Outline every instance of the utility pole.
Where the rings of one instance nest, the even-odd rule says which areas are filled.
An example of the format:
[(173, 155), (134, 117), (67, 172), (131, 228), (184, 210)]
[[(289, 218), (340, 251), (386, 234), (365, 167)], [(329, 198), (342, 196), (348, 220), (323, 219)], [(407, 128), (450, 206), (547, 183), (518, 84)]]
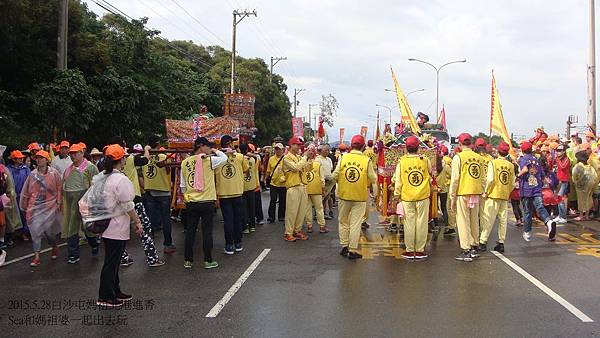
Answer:
[(596, 85), (595, 62), (595, 0), (589, 0), (589, 49), (588, 82), (588, 107), (587, 111), (588, 115), (588, 126), (593, 133), (596, 134)]
[(272, 83), (273, 67), (280, 61), (287, 60), (287, 57), (271, 57), (270, 70), (270, 74), (269, 79), (271, 84)]
[(68, 0), (60, 0), (58, 14), (59, 12), (58, 23), (57, 48), (57, 67), (60, 71), (67, 68), (67, 44), (68, 22)]
[[(310, 123), (309, 130), (309, 135), (308, 135), (310, 138), (310, 133), (312, 129), (312, 121), (313, 121), (311, 116), (311, 107), (313, 106), (317, 106), (320, 104), (309, 104), (309, 125)], [(315, 118), (316, 120), (316, 116), (315, 114)], [(316, 127), (316, 123), (315, 121), (315, 125)], [(315, 129), (316, 131), (316, 128)]]
[(231, 85), (230, 92), (232, 95), (235, 91), (236, 61), (236, 28), (239, 23), (245, 18), (249, 16), (253, 16), (257, 17), (257, 13), (255, 9), (251, 12), (246, 10), (242, 11), (234, 10), (233, 13), (233, 22), (232, 45), (231, 70)]
[(306, 90), (304, 89), (296, 89), (295, 87), (294, 92), (294, 108), (293, 113), (294, 111), (294, 117), (296, 117), (297, 111), (297, 95), (301, 92)]

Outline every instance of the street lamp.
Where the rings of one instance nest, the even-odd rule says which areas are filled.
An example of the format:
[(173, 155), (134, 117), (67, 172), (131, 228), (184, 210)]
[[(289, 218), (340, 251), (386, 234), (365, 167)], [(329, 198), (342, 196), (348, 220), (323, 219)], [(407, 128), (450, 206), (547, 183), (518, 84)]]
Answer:
[(446, 63), (439, 67), (437, 67), (430, 63), (429, 62), (413, 58), (409, 58), (408, 60), (410, 61), (414, 61), (426, 64), (434, 68), (436, 72), (436, 121), (439, 121), (439, 74), (442, 68), (451, 64), (458, 63), (466, 63), (467, 59), (461, 60), (453, 61)]
[(388, 109), (389, 113), (389, 123), (391, 126), (392, 120), (392, 109), (389, 107), (384, 105), (376, 104), (377, 107), (380, 107)]

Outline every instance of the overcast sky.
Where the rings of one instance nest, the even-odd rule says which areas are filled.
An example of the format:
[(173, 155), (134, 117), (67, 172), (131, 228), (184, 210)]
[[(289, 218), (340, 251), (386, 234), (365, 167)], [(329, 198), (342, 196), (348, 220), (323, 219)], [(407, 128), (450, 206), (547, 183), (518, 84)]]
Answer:
[[(299, 95), (298, 116), (308, 115), (308, 104), (318, 103), (322, 95), (332, 93), (339, 99), (340, 107), (334, 127), (328, 129), (331, 140), (337, 140), (339, 127), (345, 127), (347, 136), (358, 133), (361, 125), (369, 125), (369, 137), (374, 127), (378, 104), (392, 107), (394, 121), (399, 121), (399, 113), (394, 94), (383, 90), (392, 86), (389, 66), (393, 66), (404, 93), (424, 88), (408, 97), (414, 113), (422, 110), (435, 120), (435, 71), (429, 66), (415, 62), (409, 62), (407, 58), (417, 58), (439, 65), (449, 61), (467, 59), (467, 63), (452, 64), (440, 72), (440, 105), (446, 108), (448, 126), (451, 133), (489, 131), (491, 70), (494, 70), (508, 130), (518, 135), (531, 134), (536, 127), (543, 125), (548, 132), (563, 133), (568, 114), (578, 115), (581, 122), (586, 120), (586, 69), (588, 61), (588, 1), (529, 0), (525, 1), (461, 0), (434, 1), (288, 0), (284, 1), (266, 0), (175, 0), (208, 29), (203, 27), (179, 8), (173, 0), (107, 0), (132, 17), (149, 17), (148, 27), (160, 30), (165, 38), (190, 40), (203, 45), (218, 44), (231, 49), (232, 9), (257, 9), (258, 17), (246, 18), (238, 27), (238, 51), (241, 56), (263, 58), (268, 64), (271, 56), (284, 56), (289, 58), (275, 67), (275, 72), (281, 74), (289, 88), (288, 95), (292, 101), (294, 87), (307, 89)], [(105, 12), (90, 0), (84, 0), (93, 11), (100, 15)], [(381, 116), (388, 120), (388, 110), (382, 107)]]

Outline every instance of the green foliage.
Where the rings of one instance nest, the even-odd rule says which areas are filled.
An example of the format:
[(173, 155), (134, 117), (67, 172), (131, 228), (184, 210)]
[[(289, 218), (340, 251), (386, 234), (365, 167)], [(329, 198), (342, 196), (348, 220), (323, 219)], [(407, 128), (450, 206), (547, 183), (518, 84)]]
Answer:
[[(143, 143), (149, 133), (164, 134), (164, 119), (187, 119), (198, 113), (201, 105), (206, 105), (213, 115), (223, 115), (223, 93), (229, 92), (231, 67), (230, 62), (231, 53), (219, 46), (201, 46), (188, 41), (168, 41), (157, 36), (159, 32), (146, 29), (147, 17), (129, 22), (120, 16), (106, 15), (100, 19), (78, 0), (71, 0), (69, 4), (68, 70), (55, 71), (56, 54), (58, 2), (53, 0), (0, 0), (0, 79), (0, 121), (5, 128), (0, 136), (0, 144), (22, 147), (32, 141), (49, 142), (65, 137), (74, 141), (85, 140), (90, 146), (101, 146), (113, 135), (123, 136), (129, 143)], [(277, 134), (288, 138), (291, 133), (290, 101), (285, 92), (287, 88), (280, 76), (274, 74), (272, 83), (268, 81), (269, 71), (264, 60), (237, 58), (236, 91), (249, 92), (256, 96), (256, 125), (259, 129), (256, 140), (260, 143), (269, 143)]]

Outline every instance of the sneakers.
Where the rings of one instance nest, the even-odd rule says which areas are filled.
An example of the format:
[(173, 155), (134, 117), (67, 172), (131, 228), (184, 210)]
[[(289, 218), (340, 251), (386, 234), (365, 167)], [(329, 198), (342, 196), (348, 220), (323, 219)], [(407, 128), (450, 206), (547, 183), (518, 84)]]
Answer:
[(362, 255), (356, 252), (349, 252), (347, 256), (350, 260), (353, 260), (362, 258)]
[(119, 300), (100, 300), (100, 299), (96, 301), (97, 306), (107, 308), (119, 308), (123, 306), (124, 304), (124, 302)]
[(41, 263), (39, 258), (35, 258), (31, 261), (30, 266), (31, 267), (36, 267), (40, 265)]
[(329, 233), (330, 230), (325, 226), (320, 226), (319, 229), (319, 233)]
[(307, 231), (308, 233), (312, 233), (313, 231), (313, 226), (311, 225), (307, 225)]
[(324, 215), (324, 219), (327, 220), (331, 220), (334, 218), (332, 216), (328, 215)]
[(559, 216), (560, 217), (555, 218), (554, 221), (559, 224), (566, 224), (568, 221), (565, 219)]
[(348, 247), (343, 247), (341, 251), (340, 250), (340, 255), (345, 256), (347, 256), (349, 252), (349, 251)]
[(530, 232), (523, 232), (523, 238), (526, 242), (530, 242), (531, 240), (531, 236)]
[(253, 227), (249, 227), (249, 232), (252, 233), (256, 232), (256, 227), (252, 226)]
[(498, 242), (494, 248), (495, 251), (502, 253), (504, 253), (504, 244)]
[(243, 247), (241, 243), (237, 243), (236, 245), (235, 243), (235, 252), (241, 252), (243, 251)]
[(308, 240), (310, 238), (302, 231), (300, 231), (295, 234), (296, 239), (304, 241), (304, 240)]
[(555, 240), (556, 232), (556, 222), (553, 220), (548, 220), (546, 223), (546, 225), (548, 229), (548, 239), (549, 241), (553, 241)]
[(391, 224), (387, 227), (387, 231), (390, 232), (398, 232), (398, 229), (397, 224), (391, 223), (393, 224)]
[(7, 252), (4, 250), (0, 249), (0, 265), (1, 267), (4, 263), (6, 258)]
[(478, 247), (472, 247), (472, 249), (470, 251), (470, 255), (472, 258), (476, 258), (480, 257), (480, 254), (477, 248)]
[(78, 257), (69, 257), (67, 261), (68, 264), (75, 264), (79, 262), (80, 260), (80, 258)]
[(478, 247), (477, 246), (477, 251), (479, 252), (483, 252), (487, 251), (487, 247), (486, 243), (480, 243)]
[(414, 259), (415, 257), (415, 252), (405, 252), (401, 254), (401, 257), (405, 259)]
[(149, 267), (159, 267), (165, 265), (165, 261), (159, 259), (157, 260), (153, 263), (152, 264), (148, 264)]
[(452, 228), (448, 228), (444, 231), (443, 235), (446, 236), (452, 236), (456, 235), (456, 230)]
[(192, 261), (187, 261), (187, 259), (184, 263), (184, 268), (187, 269), (191, 269), (193, 264)]
[(371, 225), (366, 222), (363, 222), (361, 225), (362, 230), (365, 230), (369, 228), (370, 226)]
[(131, 300), (133, 298), (132, 295), (130, 295), (120, 292), (118, 292), (116, 296), (118, 301), (126, 302)]
[(172, 254), (176, 252), (176, 247), (173, 245), (166, 245), (164, 249), (164, 253), (167, 254)]
[(259, 225), (264, 225), (265, 224), (264, 220), (260, 220), (256, 223)]
[(234, 248), (234, 246), (232, 245), (226, 245), (224, 249), (224, 253), (228, 255), (233, 255), (235, 253)]
[(473, 261), (473, 257), (471, 255), (469, 250), (464, 250), (466, 251), (461, 251), (455, 258), (455, 260), (467, 262), (471, 262)]
[(247, 228), (243, 230), (242, 233), (245, 234), (250, 234), (250, 232), (249, 228)]
[(334, 214), (332, 210), (330, 210), (328, 215), (332, 220), (334, 218)]
[(209, 261), (204, 261), (204, 269), (210, 269), (217, 268), (219, 266), (217, 262), (215, 261), (207, 262)]
[(428, 255), (424, 252), (415, 252), (414, 255), (416, 259), (424, 259), (428, 258)]
[(284, 240), (288, 242), (294, 242), (296, 241), (296, 237), (292, 235), (289, 234), (285, 234), (284, 236)]
[(269, 224), (272, 224), (276, 221), (273, 219), (269, 219), (267, 220)]
[(59, 254), (59, 250), (57, 246), (55, 246), (52, 248), (51, 255), (51, 259), (55, 260), (56, 259), (57, 259)]
[(127, 256), (127, 258), (123, 260), (121, 260), (120, 266), (127, 267), (133, 264), (134, 262), (134, 261), (131, 257)]

